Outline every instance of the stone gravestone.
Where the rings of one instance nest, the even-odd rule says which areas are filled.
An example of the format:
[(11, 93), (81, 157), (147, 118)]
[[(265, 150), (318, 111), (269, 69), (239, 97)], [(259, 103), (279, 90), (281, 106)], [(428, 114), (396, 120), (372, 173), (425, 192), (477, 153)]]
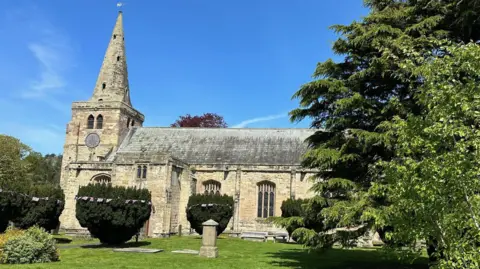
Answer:
[(218, 256), (218, 249), (216, 246), (217, 233), (216, 228), (218, 225), (218, 223), (211, 219), (201, 224), (203, 225), (202, 245), (200, 249), (199, 255), (204, 257), (213, 258), (217, 258)]

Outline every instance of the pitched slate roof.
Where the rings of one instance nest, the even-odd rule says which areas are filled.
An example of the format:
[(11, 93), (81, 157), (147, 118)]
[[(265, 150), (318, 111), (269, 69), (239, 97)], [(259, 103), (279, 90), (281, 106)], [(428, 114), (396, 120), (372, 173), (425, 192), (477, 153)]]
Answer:
[(301, 155), (305, 153), (308, 147), (304, 140), (315, 132), (311, 129), (252, 129), (230, 128), (174, 128), (152, 127), (133, 127), (122, 143), (116, 153), (147, 152), (158, 152), (167, 153), (190, 164), (231, 164), (296, 165), (300, 164)]

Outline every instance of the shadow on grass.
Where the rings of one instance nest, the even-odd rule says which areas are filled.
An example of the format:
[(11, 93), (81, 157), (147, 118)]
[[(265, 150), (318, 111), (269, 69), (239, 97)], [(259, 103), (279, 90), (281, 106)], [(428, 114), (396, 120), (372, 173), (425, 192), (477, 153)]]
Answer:
[[(217, 240), (219, 240), (230, 239), (226, 237), (217, 236)], [(193, 236), (195, 237), (191, 237), (197, 240), (202, 240), (202, 236)]]
[(72, 242), (72, 239), (68, 238), (54, 237), (54, 241), (55, 240), (57, 244), (68, 244)]
[(307, 249), (301, 250), (286, 250), (273, 253), (266, 253), (270, 257), (274, 259), (271, 263), (272, 265), (280, 267), (311, 269), (315, 268), (318, 269), (428, 269), (428, 259), (424, 258), (419, 259), (413, 264), (403, 264), (396, 260), (389, 258), (379, 251), (373, 250), (352, 249), (354, 250), (332, 249), (322, 252), (314, 251), (309, 252)]
[(138, 242), (129, 242), (122, 244), (117, 245), (101, 244), (91, 244), (80, 246), (83, 248), (91, 249), (106, 248), (133, 248), (142, 247), (146, 246), (151, 245), (151, 242), (145, 241), (142, 241)]

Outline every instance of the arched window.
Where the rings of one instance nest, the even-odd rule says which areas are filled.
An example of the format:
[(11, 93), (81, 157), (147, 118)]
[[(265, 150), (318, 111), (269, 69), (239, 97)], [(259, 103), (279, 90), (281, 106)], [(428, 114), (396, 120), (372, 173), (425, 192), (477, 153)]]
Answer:
[(87, 124), (87, 129), (93, 129), (94, 127), (94, 122), (95, 120), (93, 115), (91, 115), (88, 117)]
[(207, 196), (207, 194), (213, 195), (215, 194), (220, 195), (221, 187), (221, 183), (217, 181), (213, 180), (208, 180), (203, 183), (204, 187), (204, 192)]
[(130, 118), (128, 118), (127, 123), (127, 128), (130, 127)]
[(96, 174), (93, 178), (92, 176), (92, 181), (94, 181), (96, 183), (102, 184), (106, 184), (111, 183), (111, 176), (107, 174), (101, 174), (97, 175)]
[(140, 165), (138, 166), (137, 167), (137, 178), (141, 178), (142, 168)]
[(143, 171), (142, 178), (146, 178), (147, 174), (147, 167), (145, 164), (143, 167)]
[(102, 83), (102, 89), (105, 89), (106, 87), (106, 83)]
[(135, 121), (133, 120), (132, 119), (131, 126), (134, 126), (135, 125)]
[(275, 198), (275, 184), (271, 182), (265, 181), (258, 183), (258, 190), (257, 213), (257, 217), (260, 218), (265, 218), (269, 217), (274, 216)]
[(102, 129), (103, 127), (103, 117), (102, 115), (98, 115), (96, 121), (96, 129)]
[(117, 61), (120, 61), (120, 58), (122, 57), (118, 56), (117, 57)]

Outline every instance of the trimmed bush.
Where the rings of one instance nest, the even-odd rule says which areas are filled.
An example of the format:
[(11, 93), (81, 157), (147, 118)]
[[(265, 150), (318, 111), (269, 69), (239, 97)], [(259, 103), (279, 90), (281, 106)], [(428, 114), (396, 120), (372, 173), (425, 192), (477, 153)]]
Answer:
[[(3, 233), (8, 227), (9, 223), (8, 219), (0, 219), (0, 233)], [(1, 213), (0, 213), (0, 218), (2, 218), (1, 214), (2, 215)]]
[(87, 228), (93, 237), (98, 238), (102, 244), (120, 244), (129, 240), (140, 231), (146, 221), (150, 218), (151, 208), (151, 193), (146, 189), (142, 189), (119, 187), (113, 187), (109, 184), (90, 184), (80, 188), (77, 196), (76, 209), (76, 216), (81, 226)]
[(18, 190), (18, 192), (12, 192), (4, 190), (0, 193), (0, 232), (4, 231), (9, 220), (13, 222), (15, 226), (24, 229), (37, 225), (48, 231), (50, 231), (58, 226), (60, 214), (63, 211), (65, 198), (62, 189), (49, 185), (35, 185), (30, 187), (26, 187), (22, 190)]
[[(304, 213), (302, 209), (302, 204), (306, 202), (302, 199), (293, 199), (289, 198), (289, 199), (283, 201), (281, 207), (281, 213), (282, 211), (281, 218), (299, 217), (304, 215)], [(289, 235), (289, 237), (293, 237), (292, 236), (293, 231), (302, 226), (294, 222), (290, 222), (288, 226), (287, 224), (285, 228), (286, 229)], [(296, 237), (292, 239), (296, 240)]]
[(15, 216), (19, 216), (19, 210), (20, 206), (19, 205), (23, 204), (23, 198), (18, 195), (17, 193), (13, 193), (3, 190), (0, 193), (0, 233), (5, 231), (8, 226), (8, 222), (14, 218)]
[(308, 202), (302, 199), (297, 199), (287, 198), (289, 199), (283, 201), (281, 207), (281, 213), (282, 211), (281, 217), (288, 218), (286, 217), (302, 216), (302, 212), (303, 212), (302, 208), (302, 204)]
[[(28, 193), (29, 197), (24, 197), (22, 205), (19, 210), (19, 217), (11, 219), (17, 228), (26, 229), (35, 225), (43, 228), (49, 232), (54, 229), (59, 225), (59, 218), (64, 208), (65, 198), (62, 190), (48, 185), (36, 185), (31, 188)], [(35, 202), (32, 198), (34, 197), (45, 197), (49, 200), (42, 199)]]
[(226, 228), (233, 214), (234, 201), (233, 197), (225, 195), (213, 195), (197, 194), (191, 196), (188, 201), (186, 213), (187, 215), (187, 219), (190, 223), (191, 226), (200, 236), (203, 232), (203, 228), (202, 223), (210, 219), (212, 219), (218, 223), (217, 230), (217, 235), (220, 235)]
[(318, 233), (336, 227), (326, 227), (323, 223), (323, 217), (318, 214), (326, 205), (313, 199), (292, 199), (290, 198), (282, 202), (281, 209), (282, 213), (281, 217), (275, 217), (271, 218), (272, 222), (286, 229), (290, 237), (297, 242), (302, 242), (303, 238), (308, 238), (303, 235), (313, 235)]
[(55, 239), (42, 228), (38, 227), (31, 227), (22, 234), (9, 239), (4, 245), (1, 257), (1, 262), (11, 264), (42, 263), (51, 262), (60, 260), (55, 243)]

